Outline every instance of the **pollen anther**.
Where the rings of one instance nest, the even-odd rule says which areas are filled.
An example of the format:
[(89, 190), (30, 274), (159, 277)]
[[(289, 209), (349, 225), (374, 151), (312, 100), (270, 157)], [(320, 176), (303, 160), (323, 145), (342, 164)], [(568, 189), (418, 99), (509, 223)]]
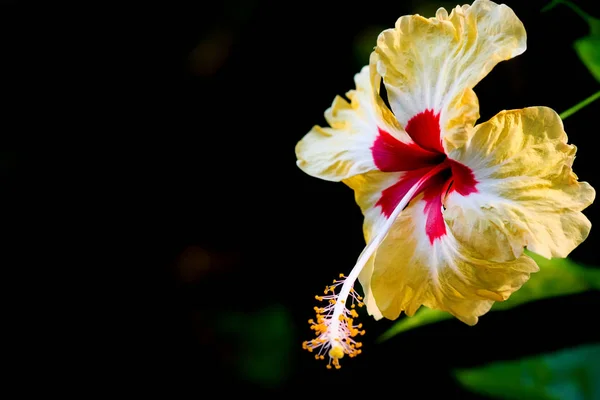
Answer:
[(310, 352), (317, 351), (314, 359), (323, 360), (327, 354), (329, 360), (328, 369), (341, 367), (339, 362), (346, 354), (351, 358), (361, 353), (360, 348), (362, 344), (354, 339), (356, 336), (364, 334), (364, 330), (361, 331), (362, 324), (355, 324), (354, 319), (359, 317), (355, 306), (361, 307), (361, 298), (353, 288), (348, 288), (353, 282), (347, 281), (344, 275), (340, 273), (340, 277), (345, 279), (335, 281), (334, 285), (326, 286), (324, 296), (316, 295), (315, 299), (325, 303), (324, 307), (314, 307), (316, 318), (308, 320), (311, 330), (315, 331), (316, 338), (303, 343), (302, 348)]

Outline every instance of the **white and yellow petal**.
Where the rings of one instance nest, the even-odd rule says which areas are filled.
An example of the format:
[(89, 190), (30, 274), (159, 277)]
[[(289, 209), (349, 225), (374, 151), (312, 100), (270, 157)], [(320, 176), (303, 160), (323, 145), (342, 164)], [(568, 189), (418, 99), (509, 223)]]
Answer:
[(355, 77), (356, 89), (347, 93), (350, 102), (340, 96), (335, 97), (332, 105), (324, 114), (329, 127), (315, 126), (296, 146), (297, 165), (305, 172), (313, 176), (332, 181), (337, 181), (372, 170), (376, 169), (375, 163), (370, 150), (379, 133), (379, 127), (385, 128), (389, 132), (396, 133), (401, 131), (394, 126), (395, 122), (393, 118), (386, 120), (377, 106), (374, 90), (370, 83), (369, 68), (365, 67)]
[(450, 150), (462, 146), (468, 138), (468, 127), (473, 125), (479, 117), (478, 99), (472, 89), (498, 62), (512, 58), (524, 52), (526, 47), (526, 33), (522, 23), (507, 5), (499, 5), (487, 0), (477, 0), (470, 6), (455, 7), (449, 15), (445, 9), (439, 9), (435, 18), (425, 18), (418, 15), (402, 16), (396, 23), (395, 28), (386, 30), (380, 34), (371, 62), (383, 79), (388, 95), (390, 105), (399, 123), (411, 135), (412, 139), (423, 147), (433, 150)]
[(366, 66), (355, 77), (356, 89), (347, 93), (350, 103), (341, 97), (336, 97), (332, 105), (325, 114), (329, 127), (316, 126), (296, 145), (297, 164), (303, 171), (313, 176), (332, 181), (338, 181), (373, 170), (394, 171), (419, 168), (433, 164), (440, 155), (423, 149), (416, 145), (399, 125), (378, 94), (379, 84), (376, 74)]
[[(380, 312), (388, 319), (396, 319), (402, 311), (411, 316), (423, 305), (448, 312), (469, 325), (477, 324), (478, 317), (488, 312), (494, 301), (503, 301), (521, 287), (538, 268), (534, 261), (525, 255), (511, 261), (500, 263), (480, 258), (456, 238), (443, 222), (440, 196), (441, 191), (432, 186), (433, 191), (430, 196), (426, 191), (413, 200), (410, 205), (400, 215), (373, 257), (374, 266), (370, 282), (370, 289)], [(432, 236), (430, 225), (438, 225), (437, 229)]]
[(503, 261), (520, 257), (525, 247), (533, 252), (545, 257), (565, 257), (588, 236), (591, 226), (589, 221), (581, 211), (591, 204), (595, 197), (595, 190), (586, 182), (579, 182), (572, 170), (576, 150), (575, 146), (567, 144), (567, 137), (560, 117), (551, 109), (544, 107), (533, 107), (520, 110), (505, 111), (498, 114), (486, 123), (476, 126), (469, 142), (462, 148), (450, 153), (450, 157), (469, 167), (473, 172), (477, 183), (477, 192), (464, 196), (456, 192), (449, 194), (445, 202), (445, 219), (456, 238), (482, 257), (495, 261)]
[[(343, 181), (355, 191), (355, 199), (364, 215), (363, 229), (367, 248), (380, 242), (384, 237), (377, 237), (385, 234), (395, 219), (394, 215), (398, 214), (410, 199), (417, 193), (422, 184), (426, 186), (433, 176), (435, 182), (439, 180), (435, 175), (435, 170), (441, 170), (437, 167), (427, 167), (415, 170), (392, 173), (387, 173), (375, 171), (353, 177)], [(374, 269), (374, 257), (368, 257), (358, 277), (363, 289), (367, 311), (377, 319), (382, 318), (382, 314), (378, 307), (371, 288), (371, 279)]]

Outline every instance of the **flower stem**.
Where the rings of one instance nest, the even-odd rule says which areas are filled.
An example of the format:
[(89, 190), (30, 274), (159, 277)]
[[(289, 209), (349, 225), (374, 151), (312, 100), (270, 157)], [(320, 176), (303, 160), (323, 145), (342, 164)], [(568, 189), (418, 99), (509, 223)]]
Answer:
[(600, 98), (600, 91), (599, 91), (570, 108), (560, 114), (559, 113), (560, 118), (564, 120), (565, 119), (591, 103), (599, 98)]
[(548, 11), (553, 8), (559, 4), (563, 4), (571, 9), (584, 20), (589, 23), (592, 18), (589, 14), (584, 11), (578, 6), (572, 2), (568, 0), (553, 0), (552, 2), (543, 7), (541, 11), (544, 12)]

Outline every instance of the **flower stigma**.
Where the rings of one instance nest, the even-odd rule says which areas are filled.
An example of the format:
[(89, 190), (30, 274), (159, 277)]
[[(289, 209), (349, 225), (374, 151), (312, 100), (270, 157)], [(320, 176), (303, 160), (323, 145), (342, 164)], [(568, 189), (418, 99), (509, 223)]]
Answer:
[(398, 203), (375, 237), (369, 242), (360, 255), (355, 265), (348, 276), (339, 275), (339, 279), (333, 280), (333, 284), (325, 287), (323, 296), (315, 296), (316, 300), (328, 303), (324, 306), (314, 307), (316, 319), (309, 319), (310, 328), (315, 331), (316, 338), (303, 342), (302, 347), (310, 352), (318, 351), (314, 359), (324, 360), (326, 352), (329, 360), (327, 369), (340, 369), (340, 360), (347, 354), (351, 359), (361, 353), (362, 343), (355, 340), (356, 336), (366, 334), (361, 323), (355, 324), (355, 319), (359, 317), (355, 306), (361, 307), (365, 305), (362, 298), (353, 287), (360, 273), (386, 236), (397, 218), (413, 197), (421, 191), (428, 180), (440, 172), (448, 168), (448, 164), (444, 162), (434, 167), (413, 185)]

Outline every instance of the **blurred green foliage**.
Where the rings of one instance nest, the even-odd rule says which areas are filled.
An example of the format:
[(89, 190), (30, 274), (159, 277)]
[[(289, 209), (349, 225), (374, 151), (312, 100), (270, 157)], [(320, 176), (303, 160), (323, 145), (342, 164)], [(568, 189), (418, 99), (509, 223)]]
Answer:
[[(507, 300), (503, 302), (496, 302), (490, 311), (506, 310), (522, 304), (546, 298), (574, 294), (594, 289), (600, 290), (600, 269), (582, 266), (569, 259), (554, 259), (548, 260), (532, 253), (528, 253), (539, 265), (540, 271), (531, 275), (530, 280), (517, 291)], [(450, 313), (423, 307), (412, 317), (404, 317), (394, 325), (379, 338), (380, 342), (386, 340), (398, 334), (420, 326), (454, 318)]]
[(597, 81), (600, 82), (600, 19), (591, 16), (571, 1), (565, 0), (554, 0), (541, 11), (548, 11), (560, 4), (567, 6), (580, 16), (589, 26), (589, 34), (576, 40), (573, 44), (575, 50), (580, 59)]
[(542, 354), (520, 360), (496, 362), (478, 368), (454, 370), (454, 375), (459, 383), (471, 391), (491, 397), (503, 399), (560, 400), (600, 400), (600, 344), (587, 344), (579, 347), (561, 350), (553, 353)]
[(353, 48), (356, 66), (357, 71), (365, 65), (369, 64), (370, 55), (374, 49), (377, 42), (378, 35), (388, 27), (378, 26), (370, 26), (358, 34), (354, 39), (354, 43)]
[(291, 352), (293, 344), (293, 323), (288, 310), (281, 305), (275, 304), (251, 313), (224, 313), (219, 320), (218, 326), (219, 332), (232, 338), (232, 342), (236, 343), (234, 362), (234, 368), (243, 379), (262, 387), (273, 388), (283, 384), (291, 372)]

